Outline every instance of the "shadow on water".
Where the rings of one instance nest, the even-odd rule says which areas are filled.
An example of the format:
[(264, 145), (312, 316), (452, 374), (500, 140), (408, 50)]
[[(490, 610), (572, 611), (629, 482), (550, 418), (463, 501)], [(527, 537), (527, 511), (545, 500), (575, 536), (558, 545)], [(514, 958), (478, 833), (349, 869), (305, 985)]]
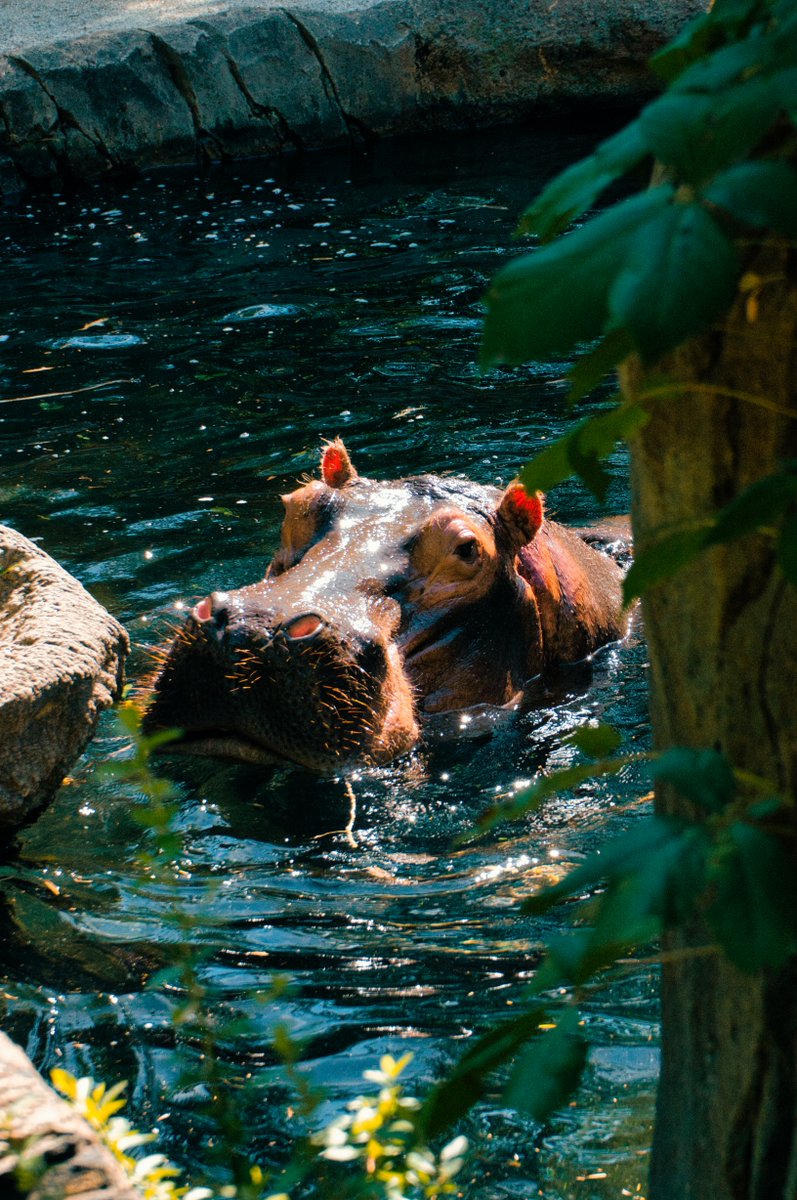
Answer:
[[(259, 163), (201, 180), (170, 173), (116, 192), (101, 189), (19, 205), (0, 226), (8, 286), (0, 300), (0, 398), (24, 397), (0, 407), (0, 500), (2, 519), (40, 542), (127, 624), (136, 647), (130, 671), (143, 678), (148, 654), (200, 595), (259, 579), (277, 541), (281, 493), (317, 467), (320, 439), (343, 433), (361, 473), (384, 478), (433, 470), (506, 485), (522, 462), (564, 428), (562, 362), (479, 374), (475, 366), (485, 282), (509, 253), (515, 218), (544, 179), (593, 144), (594, 132), (551, 129), (382, 148), (365, 161), (325, 155), (279, 169)], [(567, 912), (534, 919), (519, 914), (519, 901), (639, 817), (646, 784), (631, 768), (614, 780), (590, 780), (527, 818), (468, 845), (456, 841), (487, 807), (576, 756), (562, 738), (585, 720), (607, 720), (621, 729), (626, 750), (648, 746), (644, 646), (636, 635), (582, 665), (535, 682), (517, 712), (472, 711), (430, 725), (422, 745), (403, 761), (353, 775), (355, 845), (343, 835), (351, 805), (343, 781), (174, 757), (160, 768), (174, 783), (182, 851), (172, 881), (152, 881), (142, 860), (153, 836), (134, 816), (138, 796), (99, 770), (128, 750), (111, 714), (47, 812), (18, 837), (19, 856), (0, 867), (2, 1023), (45, 1072), (55, 1065), (108, 1080), (128, 1078), (135, 1123), (160, 1126), (162, 1149), (193, 1169), (208, 1162), (204, 1090), (185, 1081), (185, 1067), (201, 1067), (202, 1047), (172, 1022), (183, 997), (173, 986), (147, 987), (152, 974), (175, 960), (186, 935), (169, 916), (175, 898), (188, 914), (213, 1017), (246, 1016), (249, 1029), (219, 1043), (224, 1076), (239, 1101), (257, 1158), (278, 1163), (298, 1129), (269, 1039), (276, 1022), (286, 1021), (303, 1046), (303, 1068), (328, 1089), (325, 1119), (362, 1090), (361, 1073), (386, 1052), (414, 1051), (409, 1087), (421, 1094), (472, 1034), (520, 1007), (544, 942), (567, 922)], [(593, 1057), (577, 1104), (542, 1131), (489, 1096), (467, 1123), (481, 1137), (465, 1193), (483, 1200), (535, 1195), (603, 1200), (641, 1182), (652, 1114), (657, 1011), (653, 973), (642, 966), (614, 977), (586, 1006)], [(571, 482), (548, 499), (556, 519), (578, 525), (598, 517), (593, 499)], [(620, 451), (611, 462), (610, 512), (627, 509), (626, 461)], [(275, 971), (289, 976), (293, 987), (268, 1006), (261, 1001)]]

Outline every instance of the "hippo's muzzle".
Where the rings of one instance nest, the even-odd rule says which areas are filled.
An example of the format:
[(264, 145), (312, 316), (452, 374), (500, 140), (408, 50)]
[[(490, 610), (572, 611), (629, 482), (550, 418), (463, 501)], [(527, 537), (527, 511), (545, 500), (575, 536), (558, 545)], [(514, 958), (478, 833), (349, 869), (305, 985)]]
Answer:
[(182, 738), (169, 749), (264, 763), (287, 760), (316, 771), (331, 772), (354, 762), (386, 762), (414, 744), (417, 734), (409, 690), (394, 646), (361, 604), (348, 622), (322, 611), (292, 611), (285, 604), (279, 577), (231, 593), (217, 592), (199, 602), (174, 641), (159, 676), (155, 696), (145, 718), (145, 728), (174, 727), (182, 729)]

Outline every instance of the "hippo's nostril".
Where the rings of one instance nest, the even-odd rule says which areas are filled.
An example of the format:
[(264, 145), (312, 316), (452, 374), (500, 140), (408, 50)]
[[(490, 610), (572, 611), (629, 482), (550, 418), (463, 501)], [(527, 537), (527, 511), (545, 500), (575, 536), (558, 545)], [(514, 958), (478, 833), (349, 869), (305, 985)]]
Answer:
[(296, 618), (287, 624), (284, 629), (288, 637), (295, 640), (314, 637), (323, 627), (323, 621), (317, 614), (307, 614)]
[(384, 645), (376, 640), (369, 640), (361, 648), (358, 654), (358, 665), (361, 671), (372, 680), (377, 681), (383, 680), (386, 674), (387, 666), (387, 658)]
[(193, 609), (192, 614), (195, 620), (205, 625), (210, 624), (219, 638), (224, 635), (229, 621), (228, 594), (223, 592), (215, 592), (197, 603)]
[(211, 619), (212, 613), (212, 609), (211, 602), (209, 597), (205, 597), (195, 605), (192, 611), (192, 615), (198, 622), (203, 623)]

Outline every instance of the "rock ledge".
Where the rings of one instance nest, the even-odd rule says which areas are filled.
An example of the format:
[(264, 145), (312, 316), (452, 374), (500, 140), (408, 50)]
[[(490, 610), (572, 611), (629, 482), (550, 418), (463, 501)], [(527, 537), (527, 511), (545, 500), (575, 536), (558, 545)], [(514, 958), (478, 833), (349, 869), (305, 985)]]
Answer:
[(67, 572), (37, 546), (12, 529), (0, 525), (0, 832), (12, 831), (32, 818), (57, 788), (70, 765), (83, 750), (94, 729), (99, 713), (120, 696), (124, 660), (129, 650), (129, 639), (123, 627)]
[[(215, 0), (192, 0), (180, 22), (175, 4), (151, 2), (134, 6), (145, 27), (134, 26), (129, 7), (116, 0), (96, 0), (97, 16), (86, 15), (86, 35), (69, 38), (67, 22), (50, 15), (45, 26), (63, 41), (24, 43), (31, 30), (19, 15), (20, 32), (0, 39), (0, 194), (106, 175), (121, 175), (160, 164), (201, 164), (255, 154), (277, 154), (334, 144), (360, 145), (385, 135), (521, 121), (542, 110), (636, 102), (655, 87), (645, 65), (650, 55), (707, 6), (698, 0), (468, 0), (296, 0), (285, 6), (269, 0), (222, 6)], [(44, 0), (30, 0), (36, 10)]]

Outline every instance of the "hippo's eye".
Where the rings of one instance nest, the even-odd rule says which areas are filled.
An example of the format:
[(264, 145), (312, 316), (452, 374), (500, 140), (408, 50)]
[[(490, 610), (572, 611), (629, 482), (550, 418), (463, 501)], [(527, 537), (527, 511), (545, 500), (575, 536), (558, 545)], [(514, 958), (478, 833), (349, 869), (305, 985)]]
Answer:
[(474, 536), (461, 541), (455, 546), (453, 552), (462, 562), (469, 565), (474, 563), (478, 560), (479, 550), (478, 541)]

